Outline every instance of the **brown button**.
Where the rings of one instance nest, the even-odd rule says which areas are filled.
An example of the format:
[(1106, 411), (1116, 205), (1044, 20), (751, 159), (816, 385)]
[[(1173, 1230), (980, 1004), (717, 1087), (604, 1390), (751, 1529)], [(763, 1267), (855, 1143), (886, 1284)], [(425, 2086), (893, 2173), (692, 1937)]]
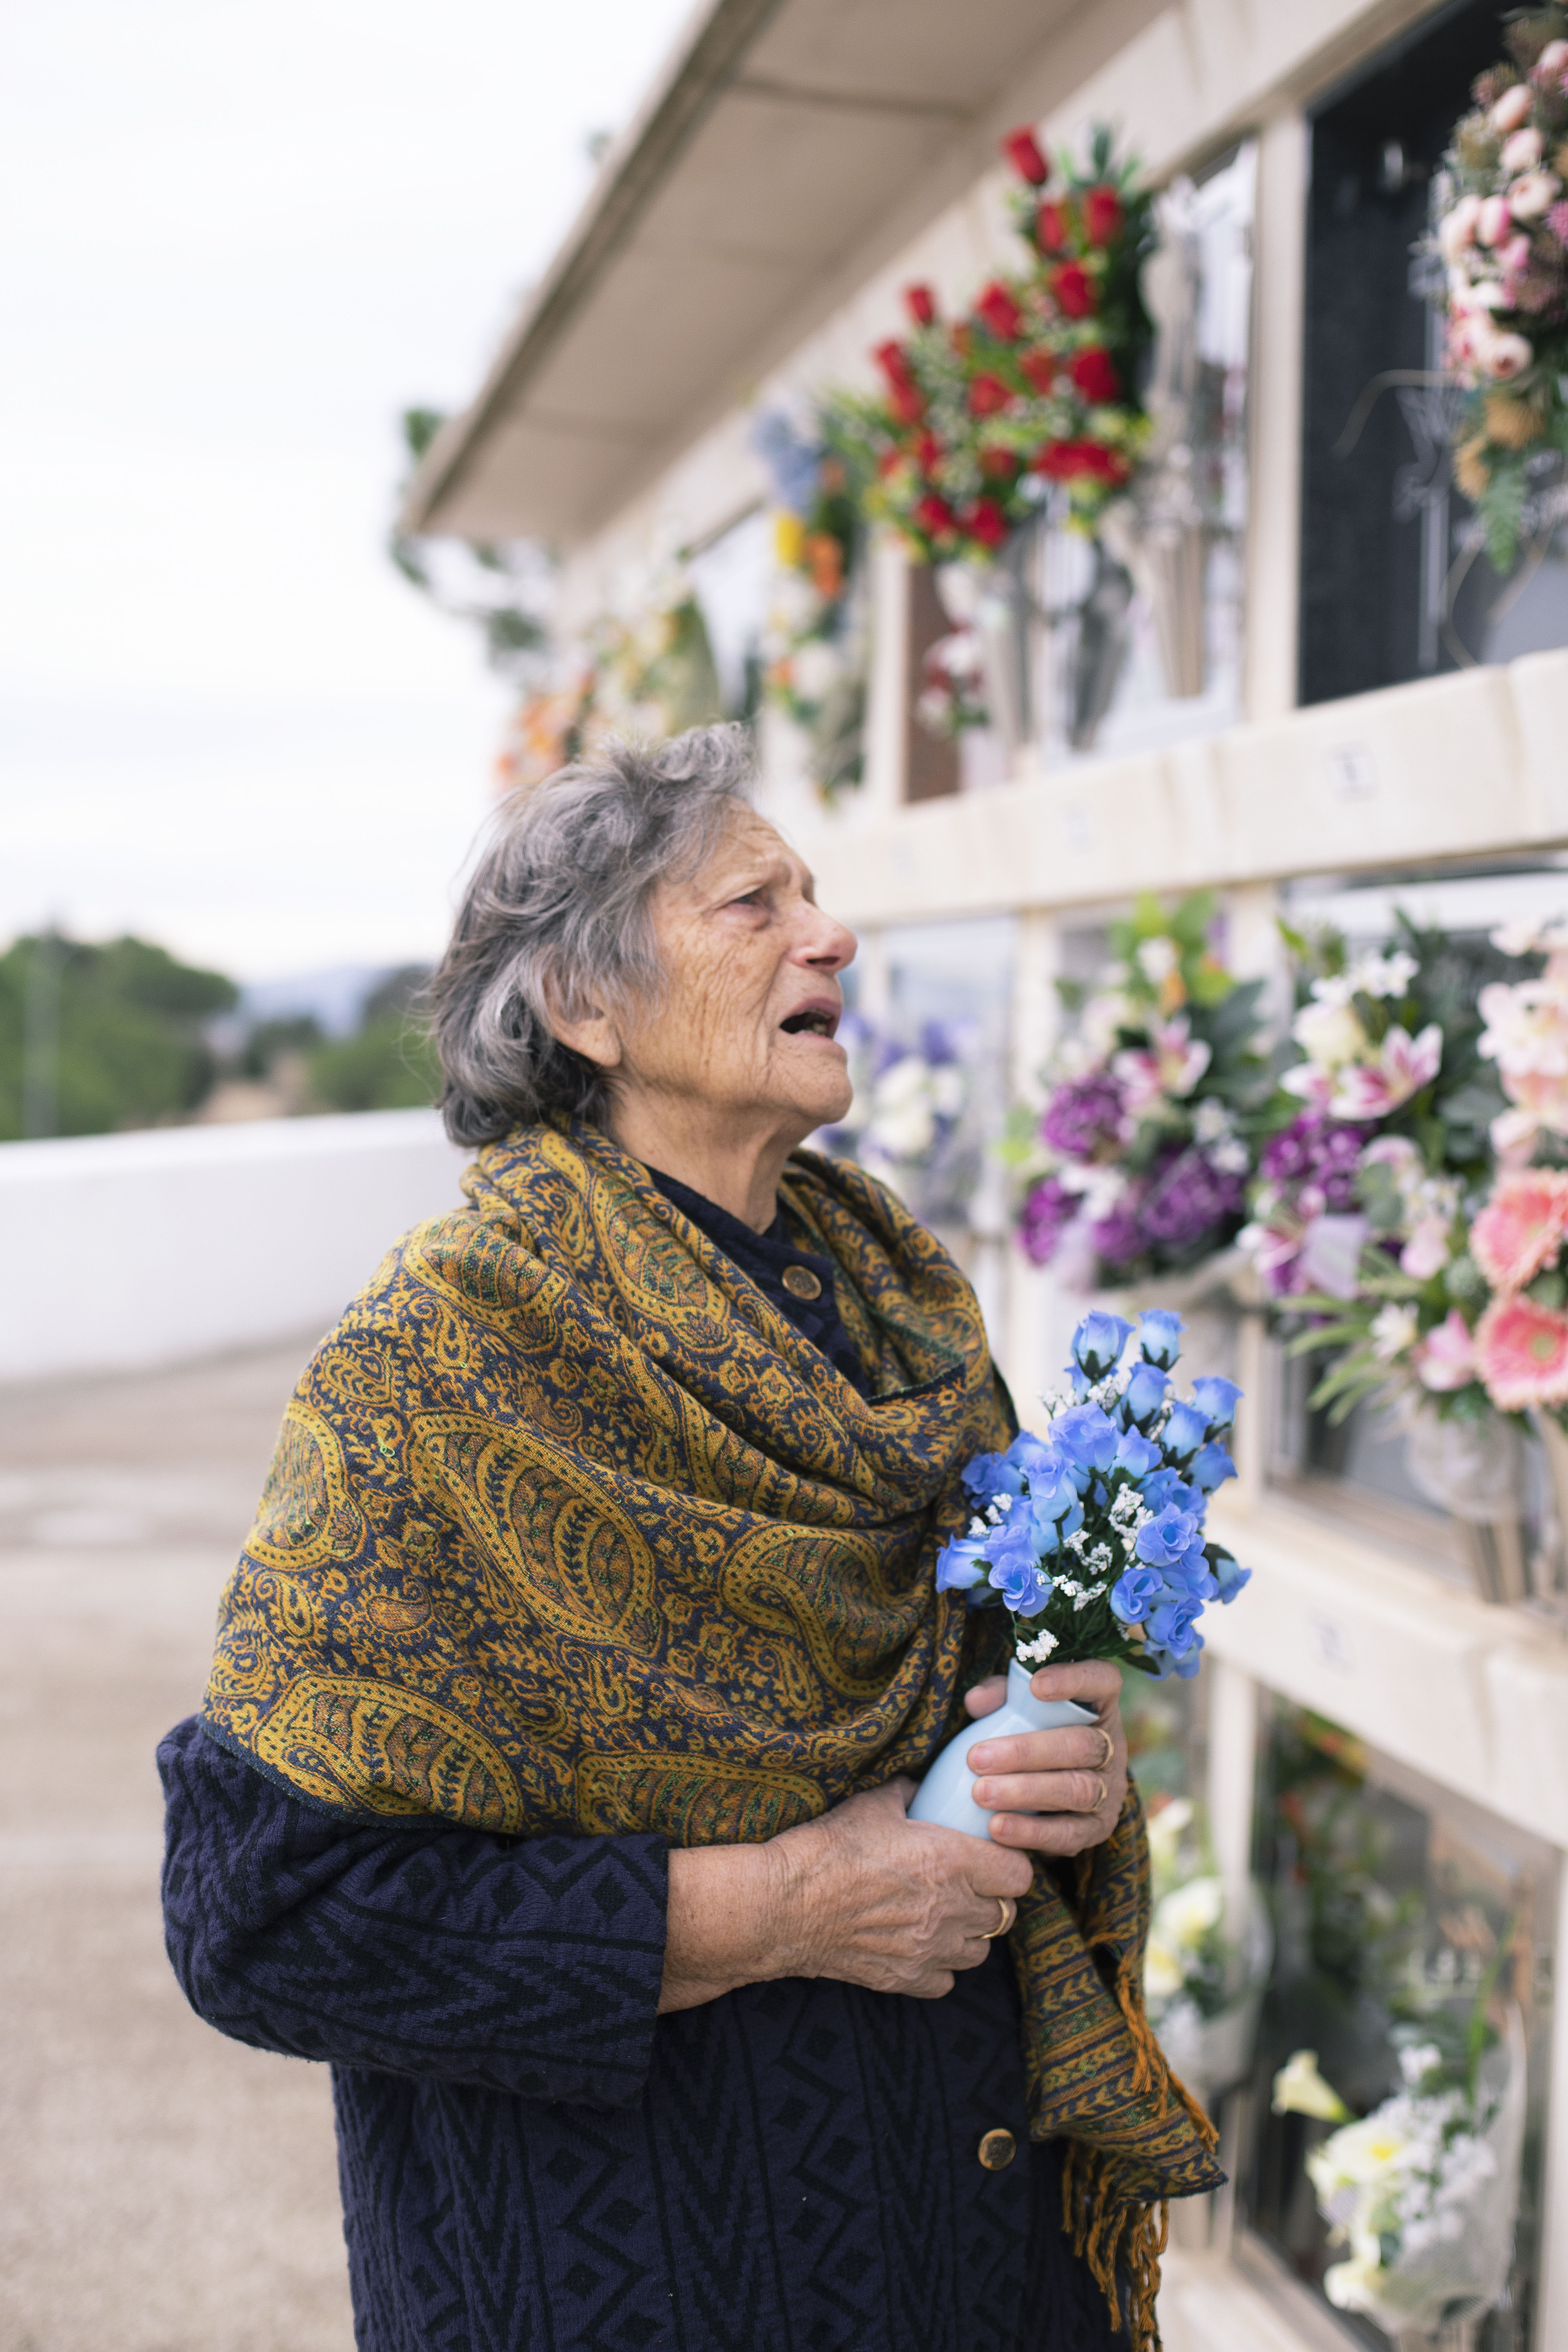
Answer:
[(981, 2166), (989, 2170), (999, 2171), (1011, 2164), (1016, 2153), (1016, 2142), (1014, 2133), (1004, 2128), (996, 2128), (987, 2132), (981, 2140), (977, 2153)]
[(806, 1266), (791, 1265), (784, 1269), (782, 1277), (785, 1288), (795, 1297), (803, 1300), (816, 1300), (823, 1295), (821, 1279)]

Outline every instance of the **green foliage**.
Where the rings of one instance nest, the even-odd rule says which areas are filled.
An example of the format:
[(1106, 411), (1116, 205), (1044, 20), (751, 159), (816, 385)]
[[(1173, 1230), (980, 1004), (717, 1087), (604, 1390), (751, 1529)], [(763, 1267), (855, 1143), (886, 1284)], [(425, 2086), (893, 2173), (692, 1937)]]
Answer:
[[(537, 597), (541, 572), (535, 553), (482, 543), (469, 546), (459, 558), (458, 584), (451, 583), (449, 561), (435, 561), (427, 543), (394, 524), (387, 551), (402, 576), (450, 615), (479, 628), (491, 668), (524, 686), (534, 682), (548, 645), (547, 632), (531, 602)], [(443, 411), (416, 405), (402, 412), (400, 423), (410, 478), (447, 420)], [(447, 548), (447, 559), (458, 552)]]
[(434, 1103), (440, 1084), (433, 1045), (415, 1007), (427, 974), (424, 967), (409, 965), (393, 973), (367, 998), (360, 1027), (353, 1036), (320, 1045), (309, 1055), (307, 1067), (312, 1100), (322, 1108), (345, 1111), (423, 1108)]
[(239, 1058), (240, 1075), (249, 1080), (263, 1080), (269, 1075), (279, 1057), (289, 1054), (306, 1054), (322, 1043), (321, 1025), (313, 1015), (304, 1014), (259, 1022), (249, 1032)]
[(161, 948), (129, 936), (100, 946), (49, 937), (23, 937), (0, 956), (0, 1139), (16, 1140), (25, 1134), (26, 1037), (32, 1032), (35, 1102), (45, 1104), (47, 1130), (68, 1137), (170, 1123), (189, 1114), (208, 1089), (216, 1066), (201, 1024), (237, 1003), (237, 987), (220, 973), (182, 964)]

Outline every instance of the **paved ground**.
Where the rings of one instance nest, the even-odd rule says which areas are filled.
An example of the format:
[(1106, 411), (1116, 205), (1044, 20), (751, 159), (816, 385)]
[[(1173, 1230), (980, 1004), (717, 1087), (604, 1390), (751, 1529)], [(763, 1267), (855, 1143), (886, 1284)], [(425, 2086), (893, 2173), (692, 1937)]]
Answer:
[[(161, 1805), (153, 1752), (163, 1731), (197, 1705), (207, 1665), (216, 1599), (252, 1514), (280, 1412), (309, 1342), (160, 1374), (0, 1393), (0, 2352), (353, 2352), (326, 2070), (228, 2043), (187, 2010), (163, 1952), (157, 1895)], [(1169, 2352), (1288, 2352), (1260, 2308), (1238, 2308), (1234, 2286), (1173, 2255), (1163, 2308)]]
[(196, 1706), (205, 1674), (216, 1595), (251, 1516), (279, 1416), (308, 1342), (175, 1372), (0, 1393), (0, 2345), (5, 2352), (351, 2352), (352, 2339), (326, 2071), (226, 2042), (187, 2010), (162, 1949), (157, 1892), (161, 1807), (153, 1751), (163, 1730)]

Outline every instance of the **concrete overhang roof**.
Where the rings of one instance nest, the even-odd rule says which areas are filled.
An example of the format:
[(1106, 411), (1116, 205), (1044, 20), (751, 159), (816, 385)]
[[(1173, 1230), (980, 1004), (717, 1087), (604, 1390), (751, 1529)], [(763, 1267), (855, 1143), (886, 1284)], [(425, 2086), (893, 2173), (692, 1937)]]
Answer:
[(705, 0), (520, 317), (472, 405), (437, 436), (407, 491), (404, 520), (411, 530), (481, 540), (536, 535), (567, 546), (593, 532), (776, 357), (781, 323), (798, 336), (831, 301), (835, 273), (884, 217), (907, 205), (944, 149), (1000, 101), (1011, 71), (1072, 13), (1072, 0)]

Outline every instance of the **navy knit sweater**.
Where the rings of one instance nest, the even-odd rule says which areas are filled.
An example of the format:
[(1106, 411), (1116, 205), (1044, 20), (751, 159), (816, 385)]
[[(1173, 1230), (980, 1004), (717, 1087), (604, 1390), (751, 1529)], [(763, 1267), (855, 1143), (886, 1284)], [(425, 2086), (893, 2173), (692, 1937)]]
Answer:
[[(766, 1982), (658, 2019), (668, 1880), (666, 1842), (655, 1834), (511, 1839), (444, 1824), (351, 1825), (278, 1787), (188, 1719), (159, 1748), (166, 1801), (165, 1937), (176, 1974), (197, 2013), (240, 2042), (332, 2064), (356, 2340), (363, 2352), (1112, 2352), (1126, 2342), (1062, 2233), (1058, 2158), (1027, 2143), (1017, 1995), (1002, 1949), (932, 2003), (822, 1979)], [(791, 1257), (825, 1276), (812, 1339), (833, 1360), (849, 1344), (832, 1306), (831, 1268), (773, 1234), (742, 1261), (783, 1312), (805, 1319), (781, 1275)], [(980, 2164), (980, 2140), (999, 2128), (1015, 2135), (1018, 2156), (1000, 2171)], [(724, 1213), (680, 1190), (680, 1206), (725, 1246)]]

